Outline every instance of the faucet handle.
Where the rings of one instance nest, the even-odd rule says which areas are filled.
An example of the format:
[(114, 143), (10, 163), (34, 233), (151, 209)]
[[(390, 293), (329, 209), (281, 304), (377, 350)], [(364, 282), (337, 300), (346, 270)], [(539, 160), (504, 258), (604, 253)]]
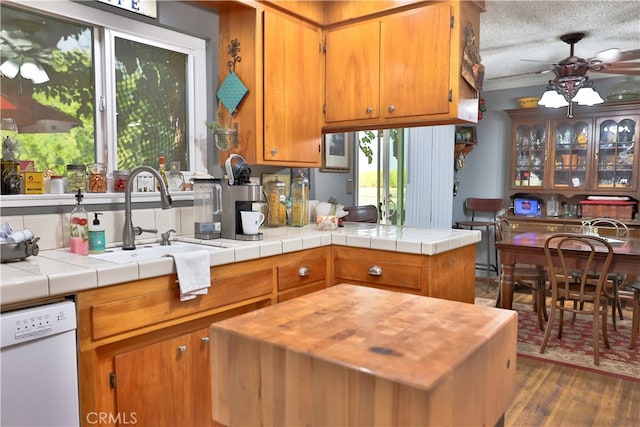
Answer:
[(171, 242), (169, 241), (171, 233), (173, 232), (173, 233), (177, 232), (173, 229), (170, 229), (166, 232), (161, 234), (161, 246), (164, 246), (171, 245)]
[(144, 229), (140, 227), (134, 227), (134, 234), (138, 236), (142, 234), (143, 232), (157, 234), (159, 230), (155, 229)]

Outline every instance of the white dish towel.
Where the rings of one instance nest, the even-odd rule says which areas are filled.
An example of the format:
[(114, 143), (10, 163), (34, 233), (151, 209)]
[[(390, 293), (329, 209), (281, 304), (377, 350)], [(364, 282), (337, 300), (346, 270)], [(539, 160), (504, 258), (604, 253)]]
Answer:
[(180, 300), (183, 301), (194, 299), (198, 295), (206, 295), (211, 282), (210, 275), (210, 264), (209, 251), (203, 250), (197, 251), (172, 254), (176, 268), (180, 292)]

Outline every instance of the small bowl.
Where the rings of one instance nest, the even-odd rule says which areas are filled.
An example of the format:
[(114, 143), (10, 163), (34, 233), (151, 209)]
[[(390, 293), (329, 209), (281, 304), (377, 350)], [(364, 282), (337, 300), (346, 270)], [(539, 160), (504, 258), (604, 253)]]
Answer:
[(539, 97), (525, 97), (523, 98), (518, 98), (518, 103), (520, 108), (534, 108), (538, 106)]

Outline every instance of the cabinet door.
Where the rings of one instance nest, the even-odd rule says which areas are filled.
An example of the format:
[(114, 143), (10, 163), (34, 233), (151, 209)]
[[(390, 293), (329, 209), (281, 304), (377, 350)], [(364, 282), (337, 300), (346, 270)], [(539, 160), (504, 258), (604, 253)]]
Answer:
[(593, 139), (592, 130), (592, 121), (579, 119), (573, 120), (568, 119), (555, 122), (553, 153), (552, 161), (553, 171), (551, 187), (558, 190), (582, 190), (589, 188), (589, 170), (594, 167), (589, 150)]
[(329, 30), (326, 32), (325, 83), (325, 101), (326, 105), (325, 118), (326, 122), (375, 118), (379, 117), (379, 79), (380, 71), (379, 64), (380, 22), (375, 20)]
[(212, 404), (211, 395), (211, 368), (209, 356), (210, 350), (210, 346), (209, 327), (192, 332), (191, 337), (191, 348), (192, 389), (193, 393), (192, 398), (192, 426), (213, 426), (211, 406)]
[(381, 76), (381, 114), (387, 118), (434, 114), (448, 114), (450, 109), (449, 92), (451, 88), (450, 77), (451, 11), (448, 3), (439, 3), (387, 16), (381, 19), (381, 51), (380, 58)]
[(264, 36), (264, 155), (265, 161), (306, 163), (310, 166), (320, 166), (321, 162), (320, 148), (322, 121), (322, 69), (321, 30), (288, 16), (266, 9), (263, 14)]
[[(121, 416), (135, 418), (135, 424), (148, 426), (195, 425), (192, 421), (194, 392), (192, 387), (191, 334), (187, 334), (116, 355), (114, 360), (116, 379), (117, 412)], [(197, 410), (206, 410), (205, 407)]]
[(541, 187), (547, 184), (546, 169), (547, 149), (548, 145), (547, 136), (547, 128), (546, 123), (527, 122), (525, 123), (516, 123), (514, 127), (514, 136), (515, 140), (511, 142), (515, 148), (512, 152), (514, 156), (512, 160), (513, 169), (513, 175), (512, 188), (517, 189), (522, 189), (522, 187)]
[(639, 116), (618, 116), (609, 118), (602, 118), (598, 120), (596, 128), (596, 151), (597, 167), (593, 185), (597, 190), (625, 191), (638, 189), (638, 165), (639, 161), (637, 145), (639, 131), (638, 126)]

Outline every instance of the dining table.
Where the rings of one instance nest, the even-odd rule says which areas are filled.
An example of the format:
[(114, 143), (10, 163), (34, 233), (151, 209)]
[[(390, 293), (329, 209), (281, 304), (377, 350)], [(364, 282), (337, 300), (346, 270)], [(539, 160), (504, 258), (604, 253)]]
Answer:
[[(555, 233), (531, 232), (515, 233), (511, 232), (509, 236), (505, 236), (502, 240), (496, 243), (502, 272), (501, 279), (501, 299), (498, 306), (507, 309), (512, 309), (514, 288), (514, 270), (516, 264), (547, 266), (544, 250), (544, 246), (546, 239)], [(613, 239), (609, 242), (613, 250), (613, 256), (609, 268), (609, 272), (636, 276), (640, 276), (640, 237), (627, 237), (621, 240)], [(577, 249), (566, 253), (568, 263), (572, 263), (574, 268), (579, 269), (585, 254), (583, 250)], [(607, 254), (606, 245), (596, 245), (595, 268), (601, 267)]]

